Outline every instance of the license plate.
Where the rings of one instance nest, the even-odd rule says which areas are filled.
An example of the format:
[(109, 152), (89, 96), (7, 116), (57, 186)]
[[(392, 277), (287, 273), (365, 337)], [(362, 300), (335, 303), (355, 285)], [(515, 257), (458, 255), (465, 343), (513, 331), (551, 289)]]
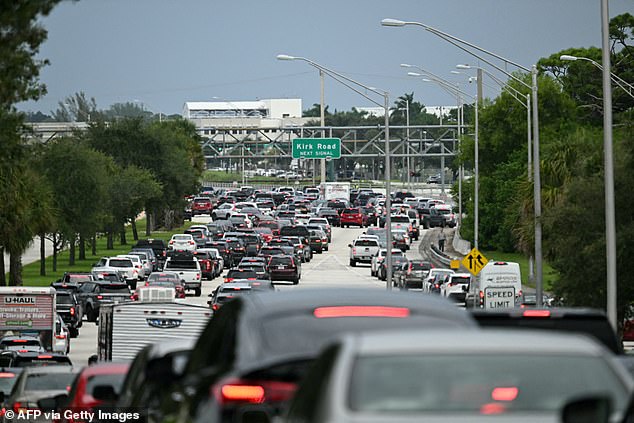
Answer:
[(285, 269), (285, 266), (281, 265), (276, 267), (279, 269)]

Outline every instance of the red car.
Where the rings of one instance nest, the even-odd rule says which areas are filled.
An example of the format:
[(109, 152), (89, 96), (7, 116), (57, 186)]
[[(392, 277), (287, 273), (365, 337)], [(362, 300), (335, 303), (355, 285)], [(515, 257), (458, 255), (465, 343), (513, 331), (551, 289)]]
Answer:
[(207, 214), (211, 215), (213, 209), (213, 205), (210, 199), (206, 197), (196, 197), (193, 201), (191, 207), (192, 215), (194, 216), (200, 214)]
[(349, 227), (352, 225), (358, 226), (360, 227), (367, 226), (367, 215), (363, 214), (360, 208), (347, 208), (342, 211), (340, 219), (340, 227)]
[[(71, 410), (80, 410), (91, 411), (95, 408), (114, 405), (117, 396), (122, 385), (130, 365), (129, 363), (105, 363), (101, 364), (95, 364), (84, 368), (81, 372), (75, 379), (71, 388), (65, 408)], [(76, 423), (83, 420), (63, 420)]]

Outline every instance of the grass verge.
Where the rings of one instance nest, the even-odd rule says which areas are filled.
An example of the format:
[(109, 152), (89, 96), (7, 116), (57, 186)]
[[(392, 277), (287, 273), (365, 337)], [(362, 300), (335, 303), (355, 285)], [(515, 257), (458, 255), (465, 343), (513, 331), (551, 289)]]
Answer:
[[(86, 255), (86, 260), (80, 260), (76, 259), (74, 266), (69, 266), (69, 251), (65, 250), (59, 253), (58, 257), (57, 266), (58, 270), (53, 273), (53, 256), (46, 257), (46, 276), (40, 276), (40, 260), (23, 266), (23, 286), (47, 286), (52, 282), (60, 278), (67, 271), (79, 272), (90, 271), (93, 265), (102, 257), (128, 253), (136, 242), (133, 238), (131, 226), (127, 226), (126, 233), (127, 244), (123, 246), (120, 242), (119, 236), (115, 236), (114, 249), (106, 250), (106, 244), (107, 238), (103, 236), (97, 239), (97, 254), (93, 256), (91, 248), (87, 246)], [(169, 240), (173, 234), (181, 233), (192, 224), (187, 221), (184, 226), (168, 231), (153, 231), (151, 238), (158, 239)], [(143, 219), (136, 221), (140, 239), (145, 239), (145, 220)], [(79, 252), (77, 248), (76, 255), (78, 257)]]
[[(517, 262), (520, 266), (522, 277), (522, 284), (534, 288), (536, 284), (532, 283), (529, 283), (529, 259), (520, 253), (507, 253), (496, 251), (481, 251), (489, 261), (493, 260), (504, 261)], [(551, 267), (548, 263), (544, 262), (543, 265), (543, 279), (544, 291), (551, 291), (553, 284), (559, 277), (558, 272)]]

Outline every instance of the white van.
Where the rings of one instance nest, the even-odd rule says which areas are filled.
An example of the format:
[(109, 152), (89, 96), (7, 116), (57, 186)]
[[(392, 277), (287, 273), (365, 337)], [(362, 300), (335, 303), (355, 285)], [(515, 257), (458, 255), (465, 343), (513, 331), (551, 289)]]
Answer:
[(490, 309), (503, 309), (514, 308), (516, 303), (516, 299), (522, 295), (521, 271), (518, 263), (513, 262), (495, 261), (489, 261), (480, 272), (475, 282), (470, 290), (473, 297), (475, 307)]

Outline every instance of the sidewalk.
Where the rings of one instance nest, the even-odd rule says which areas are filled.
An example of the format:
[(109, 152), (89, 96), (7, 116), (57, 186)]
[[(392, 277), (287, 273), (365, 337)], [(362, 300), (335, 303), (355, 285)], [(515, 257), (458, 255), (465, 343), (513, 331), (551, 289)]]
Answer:
[[(22, 264), (25, 265), (38, 261), (40, 258), (40, 237), (35, 237), (30, 247), (26, 250), (22, 256)], [(53, 254), (53, 249), (52, 242), (47, 239), (46, 242), (46, 255), (47, 257)], [(9, 255), (5, 253), (4, 256), (4, 270), (5, 274), (9, 272), (10, 263), (9, 262)]]

